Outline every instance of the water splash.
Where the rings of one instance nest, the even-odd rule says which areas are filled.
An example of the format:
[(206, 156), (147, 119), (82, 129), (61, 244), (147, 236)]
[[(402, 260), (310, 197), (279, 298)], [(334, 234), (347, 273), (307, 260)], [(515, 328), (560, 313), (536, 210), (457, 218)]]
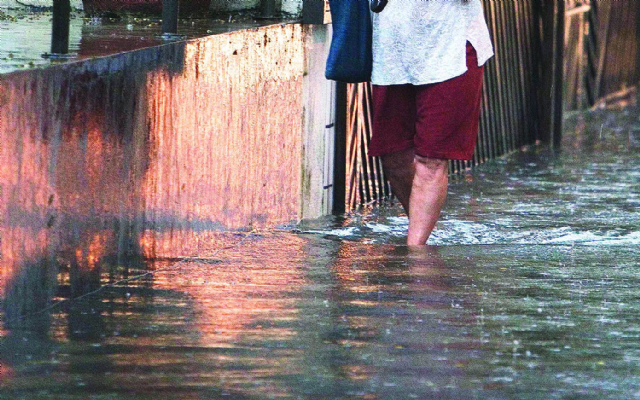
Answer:
[[(574, 115), (566, 121), (567, 127), (563, 150), (557, 154), (541, 148), (533, 148), (500, 160), (488, 163), (461, 178), (455, 178), (450, 185), (450, 194), (441, 219), (429, 243), (436, 245), (488, 245), (492, 244), (513, 245), (561, 244), (599, 246), (624, 246), (640, 244), (640, 215), (637, 211), (640, 203), (640, 152), (639, 131), (635, 128), (640, 112), (638, 108), (628, 108), (621, 111), (602, 111)], [(403, 244), (408, 226), (408, 220), (399, 206), (386, 205), (350, 217), (336, 225), (330, 225), (323, 229), (310, 229), (306, 232), (355, 241), (364, 240), (375, 243)]]

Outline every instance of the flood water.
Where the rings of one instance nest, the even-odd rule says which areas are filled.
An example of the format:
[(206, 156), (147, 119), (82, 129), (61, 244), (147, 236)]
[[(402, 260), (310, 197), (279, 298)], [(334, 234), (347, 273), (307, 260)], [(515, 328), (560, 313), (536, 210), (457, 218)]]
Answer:
[(395, 205), (338, 218), (309, 221), (288, 229), (241, 232), (199, 232), (198, 254), (186, 257), (184, 248), (170, 250), (180, 231), (139, 238), (140, 246), (162, 248), (161, 256), (134, 259), (103, 258), (79, 265), (62, 265), (57, 269), (35, 263), (3, 281), (3, 321), (0, 333), (0, 398), (23, 399), (219, 399), (640, 399), (640, 269), (637, 261), (640, 255), (640, 109), (630, 108), (569, 115), (562, 151), (534, 148), (485, 165), (452, 182), (449, 200), (431, 246), (421, 251), (403, 247), (407, 219)]
[[(640, 245), (640, 114), (635, 107), (620, 111), (602, 111), (585, 114), (574, 114), (565, 119), (566, 130), (561, 150), (555, 152), (543, 147), (527, 149), (506, 159), (497, 160), (463, 176), (452, 178), (446, 209), (429, 243), (437, 245), (499, 244), (503, 245), (556, 244), (607, 245)], [(304, 232), (317, 233), (332, 237), (371, 243), (385, 243), (402, 244), (406, 238), (408, 220), (399, 205), (368, 209), (327, 227), (314, 221), (300, 227)]]
[[(67, 60), (52, 60), (41, 56), (51, 52), (52, 13), (48, 11), (35, 12), (18, 9), (4, 10), (6, 16), (0, 19), (0, 74), (103, 56), (155, 46), (167, 43), (161, 36), (162, 31), (160, 18), (125, 17), (121, 19), (103, 18), (88, 18), (81, 12), (72, 13), (70, 21), (69, 52), (73, 57)], [(255, 20), (248, 14), (239, 14), (225, 18), (197, 19), (183, 19), (179, 21), (178, 33), (185, 39), (189, 39), (247, 29), (273, 24), (274, 20)]]

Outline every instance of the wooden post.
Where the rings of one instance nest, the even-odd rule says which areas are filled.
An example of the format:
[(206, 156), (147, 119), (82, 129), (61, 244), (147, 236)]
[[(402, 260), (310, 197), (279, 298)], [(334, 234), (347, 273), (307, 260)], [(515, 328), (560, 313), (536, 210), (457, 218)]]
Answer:
[(304, 24), (325, 24), (325, 14), (326, 0), (303, 0), (303, 6), (302, 15)]
[(51, 48), (51, 53), (60, 55), (64, 54), (68, 54), (69, 48), (69, 30), (71, 9), (70, 0), (53, 0), (53, 7), (52, 37)]
[(260, 18), (274, 18), (276, 15), (276, 4), (275, 0), (261, 0), (260, 5)]
[(540, 42), (541, 46), (540, 51), (540, 75), (539, 100), (540, 113), (539, 117), (540, 121), (538, 139), (547, 143), (550, 141), (552, 128), (551, 125), (551, 119), (553, 104), (551, 93), (552, 83), (553, 59), (553, 44), (552, 40), (553, 24), (553, 8), (549, 6), (550, 0), (540, 0), (536, 3), (539, 14), (540, 22)]
[(162, 34), (170, 34), (174, 35), (177, 34), (178, 28), (179, 2), (179, 0), (163, 0), (162, 3), (163, 8), (162, 11)]
[(565, 10), (566, 8), (564, 0), (560, 0), (555, 2), (557, 8), (555, 12), (555, 45), (554, 58), (555, 68), (553, 81), (554, 83), (554, 98), (552, 142), (554, 147), (559, 147), (561, 143), (563, 130), (563, 118), (564, 106), (563, 102), (564, 96), (564, 57), (565, 35)]
[[(636, 54), (635, 73), (633, 74), (634, 84), (640, 84), (640, 49), (636, 48)], [(640, 42), (640, 5), (636, 5), (635, 31), (636, 35), (636, 47)]]
[(335, 130), (334, 153), (333, 186), (333, 214), (341, 214), (345, 212), (346, 196), (346, 165), (347, 161), (346, 157), (347, 129), (347, 83), (336, 82), (336, 89), (335, 112)]
[(562, 133), (563, 93), (564, 71), (563, 71), (565, 6), (563, 0), (537, 0), (537, 13), (541, 22), (541, 85), (539, 91), (540, 111), (539, 140), (554, 145), (559, 145)]

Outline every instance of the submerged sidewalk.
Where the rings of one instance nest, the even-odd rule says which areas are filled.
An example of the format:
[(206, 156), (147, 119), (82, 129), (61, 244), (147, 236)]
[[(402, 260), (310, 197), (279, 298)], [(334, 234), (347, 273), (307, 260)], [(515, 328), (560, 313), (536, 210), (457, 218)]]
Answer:
[[(380, 208), (339, 220), (333, 218), (301, 224), (297, 232), (210, 233), (211, 250), (185, 259), (182, 249), (139, 265), (113, 265), (69, 275), (56, 275), (55, 301), (63, 302), (27, 318), (19, 318), (22, 303), (46, 304), (40, 294), (13, 287), (5, 288), (5, 311), (0, 340), (0, 398), (113, 399), (529, 399), (640, 399), (640, 309), (637, 303), (640, 284), (640, 109), (631, 107), (621, 111), (600, 111), (568, 117), (562, 152), (533, 149), (488, 164), (452, 182), (448, 204), (433, 240), (439, 246), (412, 253), (402, 245), (407, 222), (397, 207)], [(84, 292), (73, 293), (78, 281), (86, 282)]]

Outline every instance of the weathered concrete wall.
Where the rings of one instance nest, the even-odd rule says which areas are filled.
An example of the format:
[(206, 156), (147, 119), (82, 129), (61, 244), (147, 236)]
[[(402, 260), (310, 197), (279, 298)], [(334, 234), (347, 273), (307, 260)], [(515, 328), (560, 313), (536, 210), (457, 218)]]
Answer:
[[(227, 229), (270, 227), (317, 215), (327, 208), (323, 185), (328, 162), (323, 152), (325, 118), (315, 118), (328, 102), (320, 99), (331, 90), (323, 89), (324, 78), (310, 77), (325, 50), (326, 28), (304, 28), (300, 25), (275, 26), (214, 36), (46, 68), (0, 75), (0, 268), (5, 282), (44, 273), (42, 269), (64, 265), (83, 271), (92, 271), (108, 258), (128, 262), (143, 258), (184, 256), (222, 245), (210, 232)], [(20, 272), (31, 267), (35, 272)]]
[(305, 79), (303, 101), (305, 106), (303, 151), (302, 192), (302, 218), (314, 218), (332, 213), (333, 181), (333, 162), (335, 128), (334, 101), (335, 84), (327, 81), (324, 76), (324, 71), (330, 43), (331, 33), (331, 25), (310, 25), (306, 28)]

